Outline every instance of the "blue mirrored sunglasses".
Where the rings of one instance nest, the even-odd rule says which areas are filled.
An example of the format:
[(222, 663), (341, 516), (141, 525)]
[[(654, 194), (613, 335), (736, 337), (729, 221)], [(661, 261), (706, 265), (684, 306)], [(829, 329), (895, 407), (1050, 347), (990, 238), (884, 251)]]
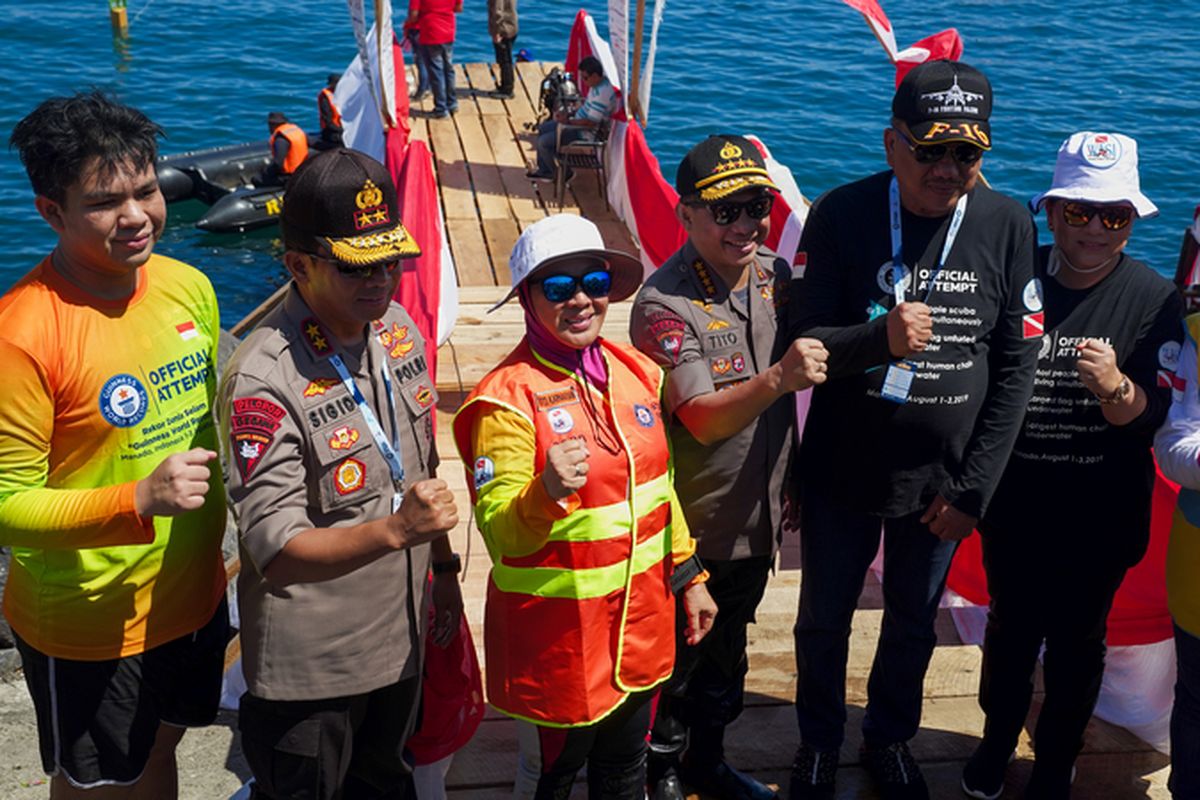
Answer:
[(540, 280), (541, 291), (547, 300), (554, 303), (564, 302), (575, 296), (576, 292), (580, 289), (589, 297), (593, 299), (607, 297), (611, 289), (612, 278), (609, 272), (601, 269), (588, 272), (580, 277), (564, 274), (550, 275)]

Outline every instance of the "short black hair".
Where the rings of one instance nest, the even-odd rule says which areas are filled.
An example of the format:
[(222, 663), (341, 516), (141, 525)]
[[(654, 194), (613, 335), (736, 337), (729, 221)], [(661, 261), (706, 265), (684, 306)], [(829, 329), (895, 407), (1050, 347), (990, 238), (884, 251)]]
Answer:
[(272, 128), (289, 122), (288, 118), (283, 112), (273, 111), (268, 114), (267, 118), (268, 126)]
[(10, 137), (9, 145), (18, 151), (35, 193), (60, 203), (65, 199), (67, 188), (81, 179), (88, 161), (97, 158), (100, 174), (106, 177), (127, 166), (139, 172), (155, 161), (157, 154), (157, 137), (164, 135), (162, 128), (136, 109), (122, 104), (98, 89), (69, 96), (50, 97), (17, 123)]
[(338, 83), (341, 76), (337, 73), (330, 73), (327, 77), (327, 84), (330, 88), (334, 88)]
[(578, 67), (579, 71), (597, 75), (604, 78), (604, 69), (599, 59), (594, 56), (587, 56), (580, 61)]

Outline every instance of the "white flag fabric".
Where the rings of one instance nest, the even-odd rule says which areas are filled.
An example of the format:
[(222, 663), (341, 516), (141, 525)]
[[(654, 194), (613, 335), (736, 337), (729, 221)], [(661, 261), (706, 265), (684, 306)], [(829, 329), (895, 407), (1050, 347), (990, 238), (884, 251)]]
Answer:
[(640, 77), (640, 83), (637, 88), (640, 108), (644, 118), (648, 121), (652, 87), (653, 74), (656, 54), (658, 33), (665, 9), (666, 0), (656, 0), (653, 16), (652, 29), (648, 54), (643, 71)]

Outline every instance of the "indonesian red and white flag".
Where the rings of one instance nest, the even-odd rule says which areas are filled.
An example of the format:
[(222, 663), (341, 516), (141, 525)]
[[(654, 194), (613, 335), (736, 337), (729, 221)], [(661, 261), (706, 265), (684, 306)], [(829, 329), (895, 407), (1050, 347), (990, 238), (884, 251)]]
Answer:
[(849, 6), (860, 12), (885, 50), (890, 60), (895, 64), (898, 54), (898, 48), (894, 30), (888, 18), (877, 0), (842, 0)]

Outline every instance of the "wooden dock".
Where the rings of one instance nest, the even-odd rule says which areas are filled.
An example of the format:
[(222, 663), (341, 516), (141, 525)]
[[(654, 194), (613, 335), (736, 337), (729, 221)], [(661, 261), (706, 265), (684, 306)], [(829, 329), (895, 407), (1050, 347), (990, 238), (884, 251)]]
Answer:
[[(523, 174), (534, 160), (533, 135), (525, 124), (535, 118), (540, 83), (550, 64), (518, 63), (516, 97), (508, 102), (482, 95), (496, 84), (489, 64), (456, 65), (460, 108), (454, 117), (438, 120), (424, 118), (430, 101), (414, 106), (413, 135), (428, 142), (434, 155), (451, 244), (461, 284), (459, 320), (450, 341), (439, 350), (437, 382), (439, 393), (438, 443), (443, 462), (439, 474), (450, 482), (464, 511), (468, 508), (465, 475), (450, 436), (450, 419), (467, 391), (516, 344), (524, 330), (522, 313), (516, 303), (488, 316), (485, 310), (508, 290), (507, 256), (521, 228), (558, 209), (551, 184), (533, 184)], [(792, 706), (796, 675), (791, 634), (801, 577), (795, 570), (778, 572), (771, 581), (751, 634), (747, 709), (726, 737), (729, 761), (785, 791), (788, 770), (798, 737)], [(939, 643), (926, 679), (923, 727), (911, 744), (936, 798), (962, 797), (958, 783), (963, 765), (976, 747), (984, 720), (976, 701), (981, 655), (978, 647), (961, 643), (947, 611), (938, 620)], [(1074, 792), (1076, 798), (1166, 798), (1167, 758), (1124, 730), (1096, 720), (1089, 727)], [(859, 728), (866, 699), (866, 685), (882, 615), (882, 589), (871, 575), (856, 613), (848, 674), (849, 720), (839, 776), (839, 798), (876, 797), (858, 760)], [(490, 710), (475, 737), (455, 758), (448, 777), (449, 794), (456, 798), (501, 798), (510, 794), (516, 766), (516, 736), (512, 721)], [(480, 537), (466, 516), (453, 535), (456, 550), (468, 556), (463, 595), (476, 643), (481, 649), (484, 589), (489, 563)], [(636, 253), (636, 245), (622, 223), (606, 207), (593, 174), (580, 172), (569, 192), (564, 208), (596, 220), (608, 245)], [(1032, 767), (1032, 747), (1026, 733), (1010, 772), (1008, 797), (1019, 797)], [(627, 342), (628, 302), (611, 306), (604, 334)], [(1040, 682), (1033, 712), (1041, 705)], [(587, 794), (579, 784), (574, 796)]]

